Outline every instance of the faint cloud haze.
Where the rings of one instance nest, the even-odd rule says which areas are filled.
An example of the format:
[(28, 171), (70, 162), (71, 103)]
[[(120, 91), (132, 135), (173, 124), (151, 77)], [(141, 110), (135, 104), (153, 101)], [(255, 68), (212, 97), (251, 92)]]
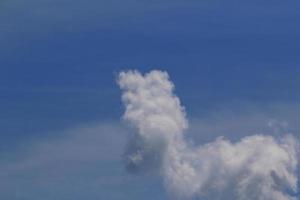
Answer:
[[(187, 141), (185, 134), (188, 126), (185, 110), (177, 96), (173, 93), (174, 86), (166, 72), (158, 71), (152, 71), (144, 75), (136, 71), (128, 71), (119, 73), (118, 83), (123, 92), (122, 99), (126, 109), (123, 118), (132, 125), (136, 130), (125, 156), (127, 168), (132, 171), (145, 171), (153, 168), (162, 176), (166, 189), (172, 198), (183, 199), (206, 198), (211, 200), (224, 199), (251, 200), (296, 200), (298, 176), (297, 178), (298, 152), (298, 141), (292, 134), (284, 134), (279, 138), (268, 135), (258, 134), (244, 137), (237, 142), (232, 142), (224, 137), (218, 137), (214, 141), (196, 146)], [(269, 121), (269, 127), (285, 127), (286, 123), (278, 125), (278, 121)]]

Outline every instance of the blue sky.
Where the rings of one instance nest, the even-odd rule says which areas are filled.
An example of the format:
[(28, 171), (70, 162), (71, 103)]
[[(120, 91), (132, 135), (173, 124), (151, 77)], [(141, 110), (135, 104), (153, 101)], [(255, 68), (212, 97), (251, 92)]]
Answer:
[[(122, 195), (128, 192), (128, 199), (139, 199), (157, 194), (157, 199), (168, 199), (158, 179), (145, 181), (143, 177), (127, 175), (121, 163), (122, 148), (126, 145), (126, 128), (121, 128), (120, 118), (124, 109), (121, 103), (119, 89), (115, 82), (118, 72), (127, 69), (137, 69), (143, 72), (153, 69), (167, 70), (176, 86), (176, 91), (187, 111), (188, 115), (192, 122), (192, 130), (205, 130), (203, 135), (192, 134), (200, 144), (202, 140), (209, 140), (218, 135), (235, 138), (266, 129), (268, 120), (273, 119), (290, 122), (289, 129), (297, 134), (299, 121), (300, 49), (300, 2), (295, 0), (278, 1), (236, 0), (187, 1), (171, 0), (158, 1), (114, 0), (107, 1), (57, 0), (2, 0), (0, 4), (0, 146), (1, 168), (0, 197), (6, 199), (83, 199), (124, 199)], [(73, 154), (62, 156), (59, 161), (69, 169), (57, 166), (51, 176), (51, 164), (55, 163), (57, 145), (62, 152), (74, 149), (81, 153), (76, 159)], [(89, 145), (81, 142), (86, 134), (100, 143), (98, 145), (86, 139), (94, 149), (87, 150)], [(84, 157), (92, 155), (88, 160), (80, 161)], [(105, 155), (112, 152), (112, 156), (108, 159)], [(75, 165), (67, 164), (69, 158)], [(198, 121), (202, 122), (202, 126), (198, 127)], [(85, 134), (86, 129), (91, 131)]]

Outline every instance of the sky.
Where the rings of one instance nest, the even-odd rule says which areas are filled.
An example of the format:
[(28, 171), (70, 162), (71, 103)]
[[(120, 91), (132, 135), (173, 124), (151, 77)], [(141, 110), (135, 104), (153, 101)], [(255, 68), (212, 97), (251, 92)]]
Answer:
[(204, 1), (154, 0), (97, 0), (84, 1), (80, 0), (1, 0), (0, 5), (0, 168), (0, 198), (13, 200), (58, 199), (151, 199), (170, 199), (169, 195), (165, 188), (161, 177), (146, 173), (132, 174), (126, 171), (123, 158), (132, 130), (122, 118), (125, 108), (121, 99), (122, 91), (117, 84), (118, 74), (124, 70), (135, 69), (144, 74), (154, 69), (166, 71), (175, 86), (175, 92), (184, 107), (189, 121), (188, 138), (198, 145), (213, 141), (219, 136), (223, 136), (233, 141), (238, 141), (245, 136), (261, 133), (278, 137), (282, 134), (288, 132), (299, 138), (300, 97), (299, 92), (300, 78), (300, 55), (299, 1), (293, 0), (280, 1), (236, 0), (221, 1), (217, 0)]

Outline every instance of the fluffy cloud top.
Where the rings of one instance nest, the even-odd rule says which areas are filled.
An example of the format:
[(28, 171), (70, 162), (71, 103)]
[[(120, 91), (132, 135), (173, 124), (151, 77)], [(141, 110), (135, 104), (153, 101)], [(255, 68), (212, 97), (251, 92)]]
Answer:
[(194, 146), (186, 141), (184, 132), (188, 127), (184, 106), (182, 107), (178, 98), (173, 94), (174, 86), (166, 72), (152, 71), (144, 75), (136, 71), (120, 72), (118, 83), (123, 92), (122, 99), (126, 108), (124, 119), (131, 123), (137, 130), (131, 145), (126, 153), (126, 161), (128, 169), (137, 170), (143, 170), (154, 167), (162, 176), (166, 187), (172, 198), (184, 199), (201, 198), (215, 199), (262, 200), (290, 200), (297, 199), (292, 194), (296, 192), (297, 186), (298, 142), (292, 135), (285, 135), (279, 139), (264, 135), (255, 135), (246, 137), (235, 143), (221, 137), (212, 142), (198, 146)]

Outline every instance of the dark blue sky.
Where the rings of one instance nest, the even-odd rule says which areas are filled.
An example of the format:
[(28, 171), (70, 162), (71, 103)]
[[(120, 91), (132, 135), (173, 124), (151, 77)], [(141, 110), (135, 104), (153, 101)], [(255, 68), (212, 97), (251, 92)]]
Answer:
[[(226, 109), (247, 113), (250, 107), (263, 108), (269, 112), (280, 109), (275, 105), (298, 105), (300, 98), (299, 92), (300, 78), (300, 2), (295, 0), (280, 1), (276, 0), (231, 0), (227, 1), (215, 0), (204, 1), (154, 0), (122, 0), (99, 1), (67, 0), (2, 0), (0, 5), (0, 155), (10, 158), (12, 152), (18, 157), (18, 149), (22, 149), (40, 140), (56, 139), (63, 130), (94, 122), (107, 123), (118, 123), (123, 111), (120, 99), (120, 92), (115, 82), (117, 73), (125, 69), (137, 69), (143, 72), (153, 69), (167, 70), (176, 86), (176, 92), (180, 97), (191, 118), (203, 118), (210, 113)], [(11, 199), (40, 199), (39, 194), (31, 196), (5, 195)], [(57, 199), (70, 199), (72, 195), (58, 192)], [(100, 196), (96, 193), (89, 194), (90, 200)], [(138, 195), (130, 199), (140, 199)], [(31, 191), (30, 187), (22, 193)], [(116, 196), (110, 199), (121, 199)]]

